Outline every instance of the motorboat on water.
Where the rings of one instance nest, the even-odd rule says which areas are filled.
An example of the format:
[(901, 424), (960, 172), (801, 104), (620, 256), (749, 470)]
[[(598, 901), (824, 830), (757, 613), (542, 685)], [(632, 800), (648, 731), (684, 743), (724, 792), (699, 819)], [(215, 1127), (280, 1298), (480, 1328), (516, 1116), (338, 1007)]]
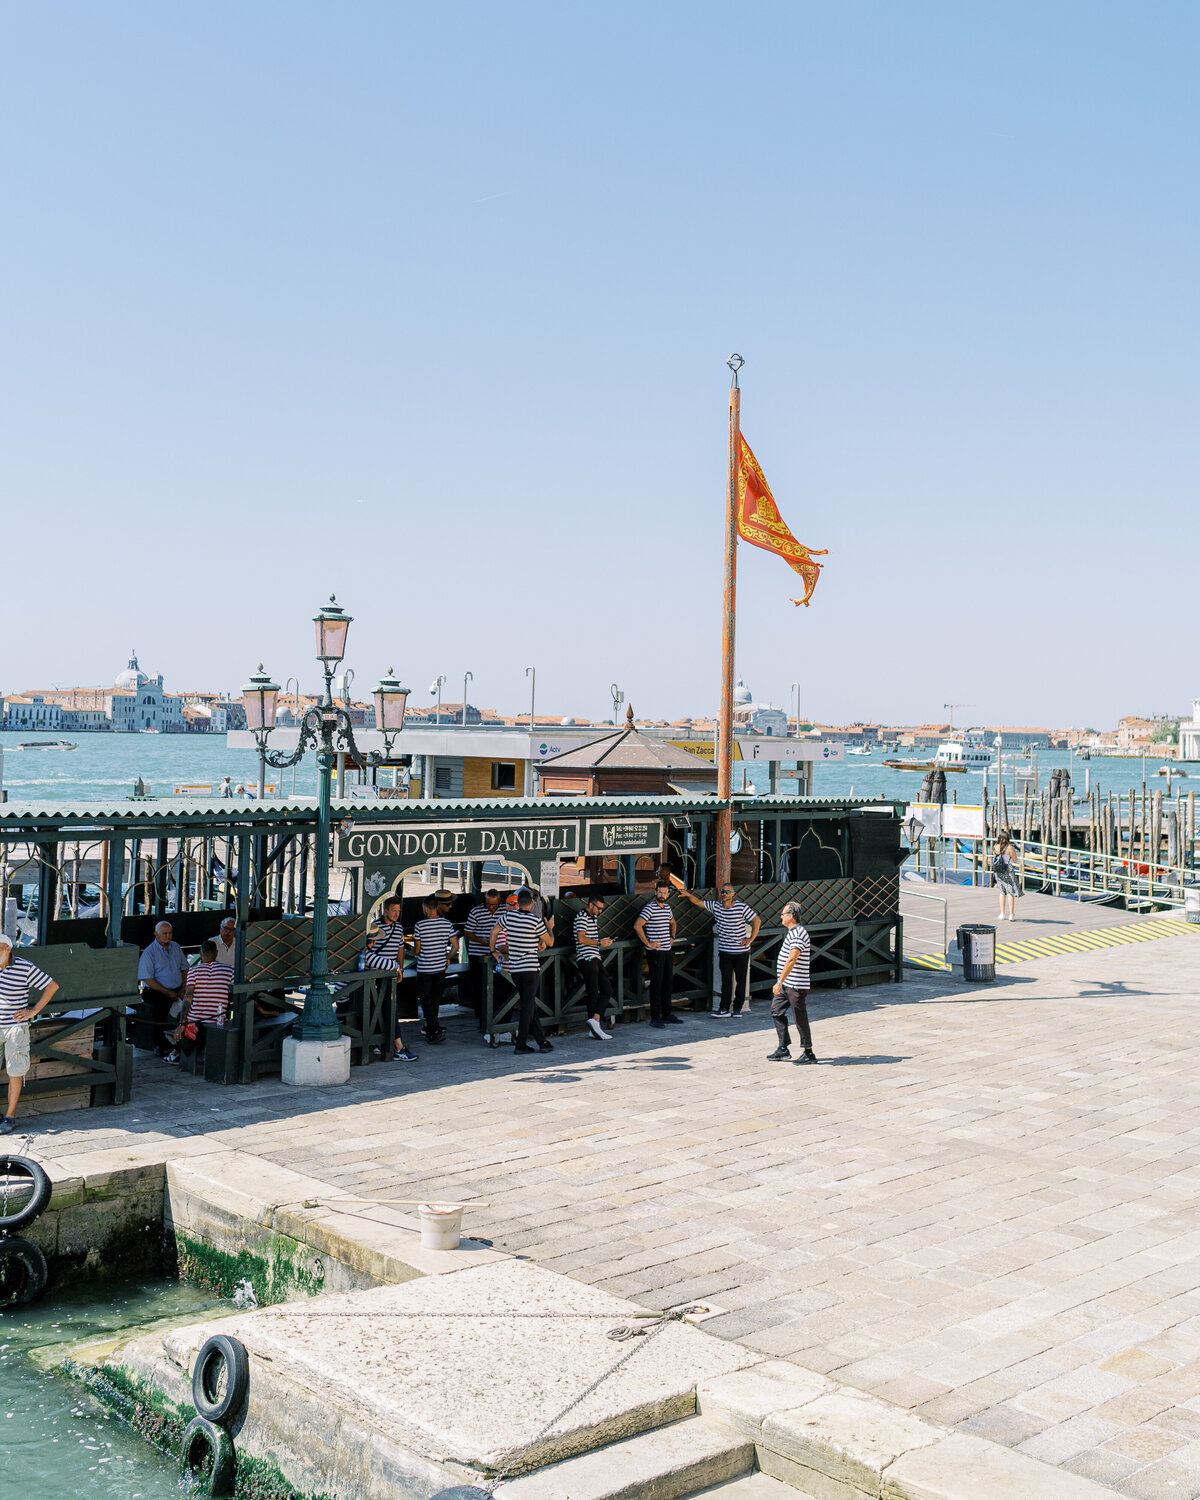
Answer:
[(72, 751), (78, 748), (76, 743), (63, 740), (41, 740), (43, 741), (25, 742), (19, 743), (15, 748), (20, 751), (39, 750), (49, 750)]
[(935, 764), (938, 768), (971, 771), (987, 771), (994, 763), (994, 751), (980, 740), (968, 738), (943, 742), (936, 753)]
[(886, 767), (902, 770), (919, 771), (925, 772), (937, 769), (952, 772), (965, 772), (969, 769), (974, 769), (963, 764), (940, 764), (936, 761), (893, 759), (886, 759), (881, 763)]
[(871, 748), (867, 747), (847, 746), (846, 751), (846, 755), (863, 756), (871, 756)]

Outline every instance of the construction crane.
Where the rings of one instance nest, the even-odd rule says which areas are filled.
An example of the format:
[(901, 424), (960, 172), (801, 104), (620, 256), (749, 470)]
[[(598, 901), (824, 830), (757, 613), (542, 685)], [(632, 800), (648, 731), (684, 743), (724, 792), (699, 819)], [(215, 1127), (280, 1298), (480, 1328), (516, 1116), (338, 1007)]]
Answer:
[(953, 721), (953, 714), (956, 709), (964, 707), (972, 707), (976, 705), (965, 703), (944, 703), (942, 707), (949, 712), (949, 728), (952, 733), (954, 728)]

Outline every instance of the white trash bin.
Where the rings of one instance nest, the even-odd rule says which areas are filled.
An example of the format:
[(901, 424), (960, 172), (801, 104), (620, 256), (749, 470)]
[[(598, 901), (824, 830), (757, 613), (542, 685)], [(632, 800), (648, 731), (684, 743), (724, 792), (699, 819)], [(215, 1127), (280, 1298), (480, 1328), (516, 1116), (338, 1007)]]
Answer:
[(1184, 906), (1185, 922), (1200, 925), (1200, 887), (1195, 888), (1184, 888)]

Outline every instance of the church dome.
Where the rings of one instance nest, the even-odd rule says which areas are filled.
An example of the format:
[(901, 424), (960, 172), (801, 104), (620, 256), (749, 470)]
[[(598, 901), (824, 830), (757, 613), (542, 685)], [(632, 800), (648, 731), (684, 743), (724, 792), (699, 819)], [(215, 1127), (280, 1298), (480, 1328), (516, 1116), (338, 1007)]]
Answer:
[(136, 655), (136, 651), (132, 651), (127, 669), (117, 675), (113, 686), (119, 689), (136, 689), (149, 681), (148, 675), (140, 671)]
[(733, 694), (734, 702), (738, 704), (747, 704), (752, 702), (752, 694), (750, 689), (745, 685), (743, 680), (739, 678)]

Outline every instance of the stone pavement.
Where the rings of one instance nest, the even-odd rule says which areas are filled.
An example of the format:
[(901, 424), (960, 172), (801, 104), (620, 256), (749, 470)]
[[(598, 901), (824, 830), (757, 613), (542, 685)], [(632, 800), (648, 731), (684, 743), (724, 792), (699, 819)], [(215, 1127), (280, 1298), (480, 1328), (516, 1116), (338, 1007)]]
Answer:
[(611, 1045), (564, 1037), (552, 1056), (529, 1058), (483, 1049), (459, 1020), (446, 1047), (424, 1050), (419, 1063), (362, 1068), (336, 1097), (270, 1082), (222, 1090), (148, 1061), (138, 1065), (136, 1102), (127, 1108), (45, 1118), (37, 1148), (45, 1156), (200, 1131), (353, 1192), (396, 1198), (480, 1199), (490, 1205), (468, 1214), (469, 1231), (600, 1288), (655, 1307), (701, 1297), (726, 1310), (706, 1328), (1141, 1497), (1200, 1497), (1200, 1109), (1197, 1105), (1199, 932), (1150, 943), (1038, 961), (1005, 971), (995, 985), (966, 987), (953, 975), (913, 975), (903, 985), (817, 994), (812, 1007), (819, 1068), (765, 1062), (774, 1039), (762, 1005), (738, 1024), (697, 1015), (669, 1035), (625, 1027)]

